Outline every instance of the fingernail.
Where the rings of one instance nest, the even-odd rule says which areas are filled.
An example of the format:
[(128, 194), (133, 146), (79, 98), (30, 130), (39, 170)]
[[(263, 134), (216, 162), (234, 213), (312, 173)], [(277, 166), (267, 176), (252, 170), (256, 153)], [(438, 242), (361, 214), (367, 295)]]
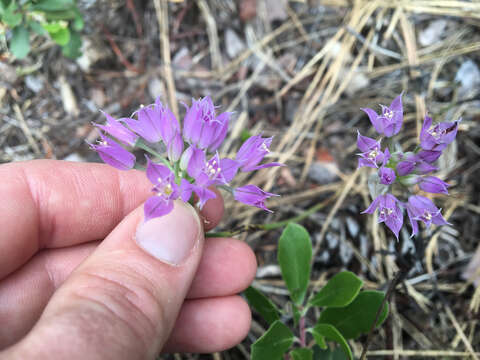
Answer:
[(138, 227), (135, 240), (140, 247), (148, 253), (163, 262), (172, 265), (179, 265), (187, 259), (198, 242), (201, 229), (199, 218), (195, 210), (192, 206), (181, 201), (175, 201), (174, 208), (168, 215), (152, 219), (143, 223)]

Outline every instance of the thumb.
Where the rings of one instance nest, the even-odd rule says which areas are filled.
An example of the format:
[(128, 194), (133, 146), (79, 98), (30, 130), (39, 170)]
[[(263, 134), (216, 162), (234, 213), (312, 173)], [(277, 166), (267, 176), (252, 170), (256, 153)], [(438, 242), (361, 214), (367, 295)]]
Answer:
[(88, 259), (77, 268), (53, 296), (37, 324), (26, 338), (9, 350), (14, 357), (29, 358), (102, 359), (152, 359), (158, 354), (169, 335), (198, 266), (203, 246), (203, 231), (199, 217), (193, 207), (180, 201), (176, 201), (172, 212), (167, 215), (144, 223), (141, 208), (136, 209), (119, 224)]

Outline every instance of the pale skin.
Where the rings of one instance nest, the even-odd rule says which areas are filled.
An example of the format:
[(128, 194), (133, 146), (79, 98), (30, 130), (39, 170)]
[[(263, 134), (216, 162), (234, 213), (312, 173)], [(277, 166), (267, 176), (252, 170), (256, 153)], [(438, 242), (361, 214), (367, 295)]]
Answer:
[[(46, 358), (95, 359), (153, 359), (160, 352), (213, 352), (232, 347), (245, 337), (250, 327), (250, 310), (242, 298), (236, 295), (248, 286), (254, 277), (256, 269), (255, 255), (245, 243), (232, 239), (203, 239), (203, 229), (194, 232), (200, 240), (187, 261), (180, 266), (166, 265), (145, 252), (133, 240), (137, 226), (143, 221), (142, 203), (150, 196), (151, 185), (142, 172), (134, 171), (122, 172), (101, 164), (87, 164), (48, 160), (0, 165), (0, 359)], [(202, 211), (205, 231), (215, 227), (223, 216), (223, 200), (217, 192), (217, 199), (209, 200)], [(181, 217), (182, 205), (176, 205), (172, 216), (178, 216), (178, 226), (188, 226), (188, 217)]]

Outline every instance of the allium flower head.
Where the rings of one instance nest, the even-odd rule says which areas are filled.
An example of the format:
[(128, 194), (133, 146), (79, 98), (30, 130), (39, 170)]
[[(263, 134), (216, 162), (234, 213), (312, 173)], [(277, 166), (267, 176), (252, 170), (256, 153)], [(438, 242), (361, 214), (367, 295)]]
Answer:
[(91, 148), (97, 152), (103, 161), (111, 166), (116, 168), (120, 170), (128, 170), (133, 168), (135, 164), (135, 156), (113, 140), (107, 137), (100, 133), (101, 140), (96, 144), (89, 144)]
[(379, 208), (379, 223), (384, 222), (388, 228), (392, 231), (398, 240), (399, 232), (403, 224), (403, 216), (402, 209), (400, 208), (398, 199), (394, 196), (390, 194), (385, 194), (383, 195), (379, 195), (371, 204), (367, 209), (362, 212), (362, 214), (365, 213), (373, 214), (376, 209)]
[(265, 200), (273, 196), (278, 196), (278, 195), (266, 192), (254, 185), (247, 185), (234, 189), (234, 199), (245, 204), (257, 207), (270, 212), (272, 211), (265, 207)]
[(379, 116), (373, 109), (367, 108), (361, 108), (368, 116), (372, 124), (376, 130), (379, 134), (383, 134), (388, 137), (398, 134), (402, 126), (403, 120), (403, 116), (402, 93), (392, 101), (389, 107), (382, 105), (382, 112)]
[(412, 237), (418, 233), (418, 221), (424, 222), (428, 229), (431, 223), (438, 225), (444, 225), (448, 223), (441, 214), (441, 210), (436, 207), (431, 200), (425, 197), (417, 195), (409, 196), (408, 202), (406, 205), (407, 212), (412, 228)]
[[(157, 99), (155, 103), (141, 108), (135, 112), (137, 119), (127, 118), (116, 120), (106, 113), (107, 121), (105, 125), (95, 124), (102, 130), (128, 145), (140, 148), (155, 157), (147, 158), (146, 175), (153, 185), (152, 191), (154, 195), (147, 200), (144, 206), (144, 218), (147, 220), (168, 214), (173, 208), (173, 200), (180, 199), (186, 202), (195, 201), (200, 210), (207, 201), (216, 197), (212, 187), (219, 186), (235, 195), (240, 201), (269, 211), (264, 204), (265, 199), (276, 195), (262, 190), (252, 185), (235, 189), (229, 185), (240, 169), (245, 172), (273, 166), (282, 166), (278, 163), (259, 165), (268, 151), (272, 138), (265, 139), (260, 136), (253, 136), (241, 147), (236, 159), (222, 158), (217, 150), (225, 139), (228, 129), (228, 124), (231, 113), (225, 112), (217, 116), (211, 98), (207, 96), (199, 100), (193, 100), (191, 107), (187, 109), (183, 122), (183, 129), (172, 112)], [(98, 145), (90, 145), (106, 163), (121, 170), (131, 169), (135, 164), (135, 156), (112, 139), (100, 134), (101, 140)], [(156, 144), (161, 141), (165, 146), (164, 154), (159, 153), (158, 147), (148, 145), (144, 142)], [(184, 150), (184, 142), (189, 145)]]
[(457, 132), (458, 128), (458, 124), (462, 119), (452, 122), (441, 122), (433, 126), (432, 125), (432, 117), (426, 116), (421, 130), (420, 139), (420, 145), (423, 150), (438, 151), (442, 151), (455, 139)]
[(357, 147), (363, 152), (357, 155), (361, 156), (358, 161), (358, 168), (366, 166), (367, 167), (378, 168), (378, 163), (383, 162), (384, 158), (384, 154), (381, 150), (380, 142), (365, 136), (362, 136), (357, 130)]
[(225, 138), (227, 133), (229, 120), (231, 113), (225, 112), (217, 116), (216, 114), (215, 107), (210, 97), (208, 96), (199, 100), (192, 100), (192, 106), (187, 110), (184, 121), (183, 134), (184, 138), (188, 143), (192, 144), (201, 149), (208, 149), (209, 152), (213, 152), (218, 148)]
[(268, 138), (264, 138), (260, 135), (255, 135), (246, 140), (242, 145), (238, 151), (235, 159), (238, 163), (240, 167), (241, 171), (246, 172), (257, 170), (262, 168), (266, 168), (276, 166), (282, 166), (282, 164), (273, 162), (261, 165), (258, 165), (263, 159), (270, 151), (269, 148), (271, 144), (273, 137)]

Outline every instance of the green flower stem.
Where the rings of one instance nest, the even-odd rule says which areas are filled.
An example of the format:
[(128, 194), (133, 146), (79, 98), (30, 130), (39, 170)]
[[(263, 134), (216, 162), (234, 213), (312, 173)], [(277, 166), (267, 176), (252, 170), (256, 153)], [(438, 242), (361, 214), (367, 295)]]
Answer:
[(210, 232), (205, 234), (205, 237), (215, 238), (222, 237), (231, 237), (239, 234), (245, 232), (264, 230), (272, 230), (284, 227), (291, 222), (299, 222), (321, 209), (331, 202), (336, 198), (334, 197), (330, 197), (322, 202), (318, 203), (296, 216), (286, 220), (265, 224), (251, 224), (240, 227), (231, 231), (215, 232)]
[(166, 165), (170, 170), (174, 171), (174, 170), (171, 165), (162, 155), (152, 148), (150, 147), (141, 140), (137, 140), (136, 144), (135, 142), (135, 147), (138, 147), (144, 150), (150, 154), (156, 157)]

